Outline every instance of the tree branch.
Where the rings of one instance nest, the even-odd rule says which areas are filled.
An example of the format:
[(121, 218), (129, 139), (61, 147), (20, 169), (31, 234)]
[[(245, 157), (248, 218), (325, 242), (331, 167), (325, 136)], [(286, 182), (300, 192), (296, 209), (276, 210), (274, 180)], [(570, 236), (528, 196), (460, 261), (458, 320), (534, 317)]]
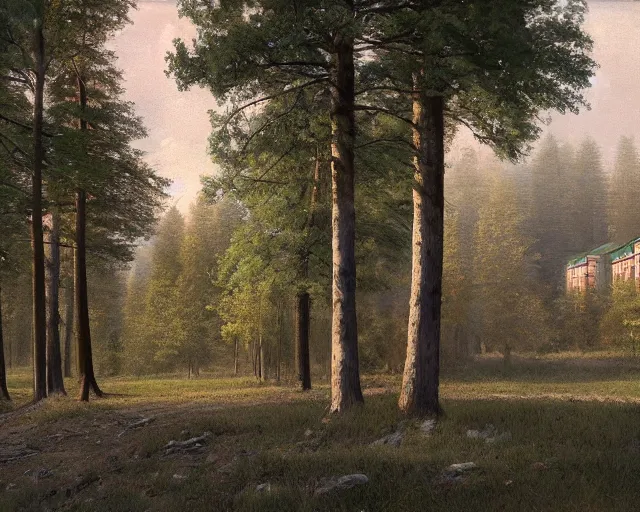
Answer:
[(285, 95), (308, 87), (327, 80), (326, 76), (318, 79), (311, 80), (305, 83), (274, 94), (262, 97), (251, 101), (233, 110), (227, 117), (224, 123), (224, 125), (228, 124), (234, 117), (248, 108), (259, 104)]
[(354, 108), (355, 111), (368, 111), (380, 113), (391, 116), (404, 122), (408, 124), (413, 127), (415, 126), (413, 122), (399, 114), (384, 108), (367, 105), (355, 105)]

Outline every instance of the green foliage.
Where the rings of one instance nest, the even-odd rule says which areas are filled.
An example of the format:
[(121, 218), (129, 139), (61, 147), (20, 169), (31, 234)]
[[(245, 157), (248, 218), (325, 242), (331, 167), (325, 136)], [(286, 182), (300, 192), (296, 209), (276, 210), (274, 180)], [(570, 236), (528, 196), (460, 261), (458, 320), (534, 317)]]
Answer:
[(620, 243), (625, 243), (638, 235), (638, 226), (637, 221), (640, 211), (636, 205), (634, 193), (640, 186), (640, 158), (633, 139), (626, 137), (622, 137), (618, 147), (615, 164), (612, 175), (609, 199), (610, 231), (610, 238)]
[[(561, 289), (561, 285), (564, 281), (564, 264), (576, 251), (573, 245), (576, 223), (572, 210), (586, 206), (577, 192), (576, 183), (572, 183), (573, 156), (571, 148), (567, 146), (561, 146), (553, 136), (547, 136), (543, 141), (534, 159), (531, 171), (531, 197), (532, 234), (536, 239), (534, 250), (541, 255), (539, 272), (541, 281), (558, 293)], [(575, 191), (575, 198), (570, 194)]]
[(607, 318), (612, 314), (606, 295), (595, 290), (587, 290), (587, 293), (580, 293), (570, 294), (557, 300), (556, 308), (559, 314), (558, 325), (559, 330), (557, 344), (551, 347), (555, 350), (577, 350), (588, 351), (603, 346), (603, 333), (611, 328), (605, 325), (610, 324), (611, 320)]
[(151, 267), (145, 305), (145, 337), (147, 341), (142, 346), (148, 345), (152, 352), (152, 356), (147, 363), (160, 370), (168, 370), (176, 367), (179, 348), (177, 337), (178, 327), (177, 323), (178, 299), (178, 281), (182, 268), (180, 260), (180, 252), (184, 234), (184, 219), (175, 206), (168, 210), (158, 227), (151, 255)]
[(495, 179), (488, 199), (481, 209), (475, 238), (474, 285), (478, 287), (478, 308), (481, 314), (481, 324), (482, 340), (489, 349), (502, 351), (506, 358), (513, 349), (530, 350), (546, 343), (549, 334), (546, 330), (546, 313), (542, 302), (536, 293), (532, 273), (533, 255), (531, 251), (533, 240), (523, 228), (525, 219), (516, 201), (515, 188), (508, 178)]
[(192, 369), (197, 373), (200, 367), (210, 362), (215, 348), (220, 346), (220, 331), (221, 323), (215, 308), (209, 306), (217, 304), (221, 290), (215, 285), (218, 281), (218, 260), (228, 247), (233, 232), (242, 219), (243, 210), (232, 200), (225, 199), (214, 204), (209, 204), (201, 194), (191, 207), (189, 220), (182, 243), (179, 258), (181, 272), (177, 281), (178, 351), (179, 363)]
[(515, 160), (528, 153), (541, 131), (538, 121), (538, 111), (576, 112), (586, 104), (582, 91), (589, 87), (596, 65), (589, 55), (593, 44), (590, 38), (582, 29), (586, 7), (585, 1), (482, 0), (470, 2), (447, 1), (434, 3), (402, 4), (383, 2), (372, 8), (365, 29), (367, 40), (379, 59), (369, 59), (365, 68), (366, 83), (376, 82), (369, 95), (365, 97), (374, 110), (382, 103), (388, 105), (395, 115), (409, 117), (411, 109), (409, 91), (417, 89), (427, 96), (442, 96), (447, 106), (446, 113), (453, 125), (463, 125), (469, 128), (480, 142), (491, 146), (500, 155)]
[(611, 304), (602, 318), (601, 329), (602, 337), (605, 344), (631, 352), (636, 357), (640, 348), (640, 295), (637, 288), (637, 284), (633, 281), (625, 281), (617, 280), (612, 287)]

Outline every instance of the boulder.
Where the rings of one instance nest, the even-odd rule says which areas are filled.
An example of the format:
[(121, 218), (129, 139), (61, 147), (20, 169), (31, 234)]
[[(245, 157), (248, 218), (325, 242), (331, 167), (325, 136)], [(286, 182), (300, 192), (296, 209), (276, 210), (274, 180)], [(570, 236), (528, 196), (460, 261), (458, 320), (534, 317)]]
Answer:
[(363, 474), (351, 474), (339, 477), (335, 477), (324, 479), (320, 482), (320, 486), (315, 491), (314, 495), (324, 495), (330, 493), (348, 489), (361, 485), (367, 484), (369, 480), (367, 476)]
[(373, 442), (370, 446), (376, 446), (387, 445), (395, 447), (399, 447), (402, 442), (404, 435), (402, 431), (397, 431)]

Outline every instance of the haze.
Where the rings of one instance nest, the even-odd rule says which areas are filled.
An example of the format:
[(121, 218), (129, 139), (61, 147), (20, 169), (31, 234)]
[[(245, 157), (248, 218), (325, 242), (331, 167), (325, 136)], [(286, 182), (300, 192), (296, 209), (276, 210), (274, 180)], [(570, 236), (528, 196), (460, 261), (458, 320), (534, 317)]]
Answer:
[[(207, 111), (217, 106), (207, 89), (194, 88), (187, 92), (179, 92), (173, 79), (165, 77), (165, 54), (172, 49), (172, 40), (177, 37), (190, 41), (195, 34), (195, 30), (188, 20), (179, 18), (174, 1), (139, 1), (137, 10), (131, 14), (134, 23), (119, 34), (113, 43), (126, 79), (126, 98), (136, 103), (138, 113), (144, 118), (150, 136), (137, 145), (147, 152), (147, 160), (164, 176), (174, 180), (171, 192), (175, 203), (184, 213), (200, 188), (200, 175), (215, 173), (215, 167), (207, 154), (207, 139), (211, 130)], [(640, 133), (640, 94), (637, 94), (640, 63), (637, 28), (640, 24), (640, 3), (631, 1), (592, 1), (586, 25), (595, 42), (594, 57), (600, 66), (588, 96), (592, 109), (577, 115), (554, 115), (552, 124), (546, 130), (564, 141), (576, 143), (589, 134), (600, 144), (607, 167), (611, 167), (614, 151), (619, 139), (622, 135), (639, 137)], [(473, 145), (468, 134), (462, 134), (457, 147)]]

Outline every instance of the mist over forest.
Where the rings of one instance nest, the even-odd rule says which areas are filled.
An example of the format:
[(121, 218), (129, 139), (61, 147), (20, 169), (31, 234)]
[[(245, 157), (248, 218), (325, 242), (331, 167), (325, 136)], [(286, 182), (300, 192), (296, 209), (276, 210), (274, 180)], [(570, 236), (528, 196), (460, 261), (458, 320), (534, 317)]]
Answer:
[(190, 510), (633, 510), (640, 481), (637, 409), (640, 398), (640, 208), (640, 113), (638, 33), (640, 2), (616, 0), (481, 0), (475, 1), (299, 0), (4, 0), (0, 7), (0, 510), (182, 510), (187, 502)]

